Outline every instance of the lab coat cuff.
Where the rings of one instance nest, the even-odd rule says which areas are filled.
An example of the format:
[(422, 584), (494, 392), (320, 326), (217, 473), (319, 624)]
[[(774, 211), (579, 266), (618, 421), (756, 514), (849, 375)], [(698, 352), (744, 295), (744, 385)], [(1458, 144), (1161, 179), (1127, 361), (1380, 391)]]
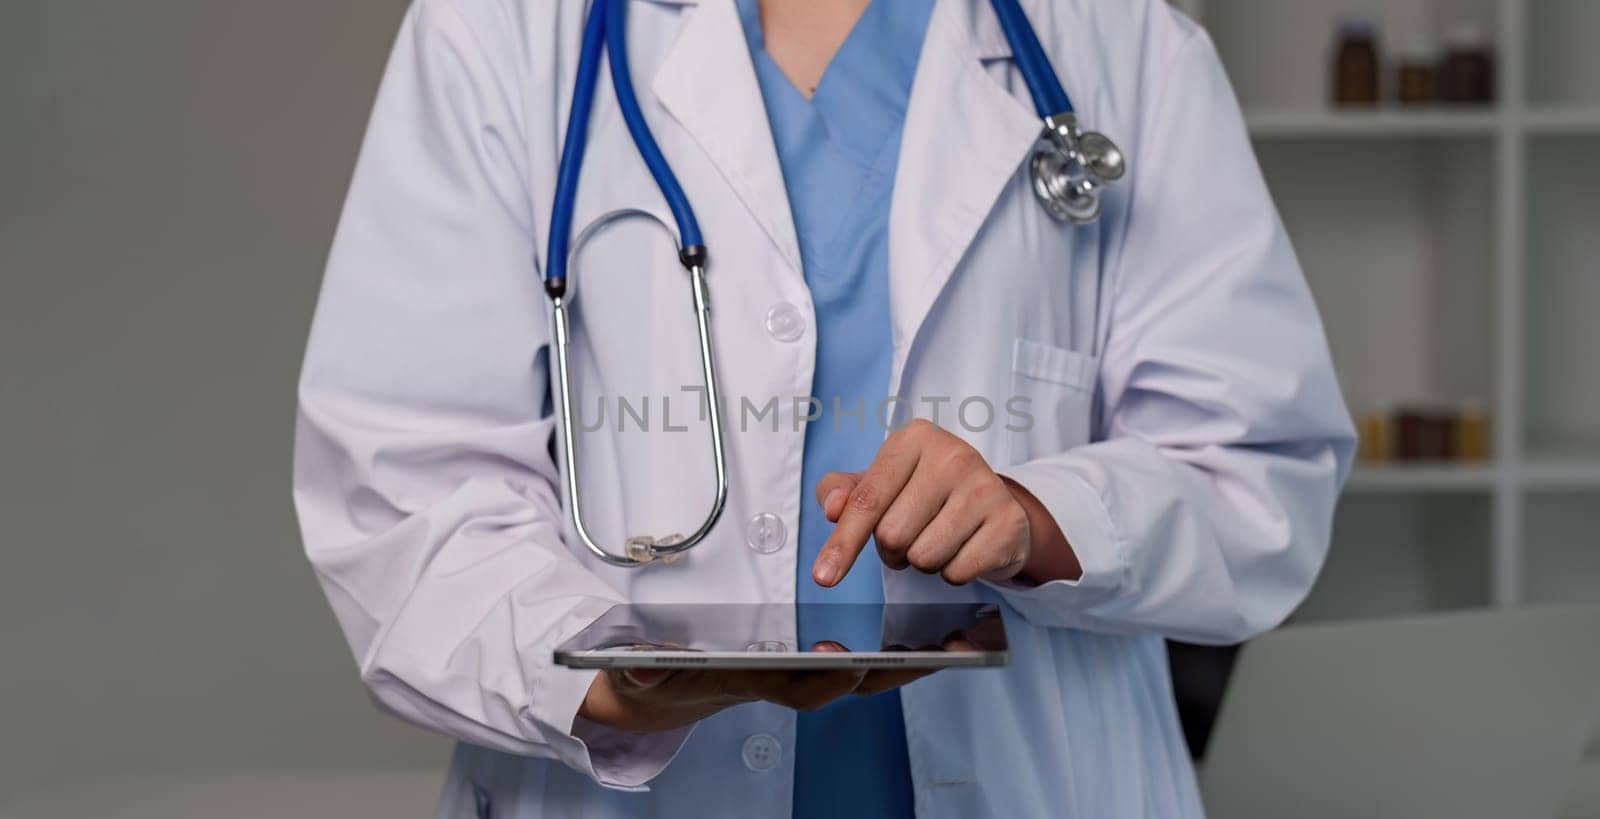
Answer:
[(1097, 491), (1075, 471), (1060, 464), (1036, 461), (1009, 467), (998, 473), (1023, 487), (1037, 498), (1060, 528), (1079, 561), (1083, 573), (1077, 580), (1055, 580), (1039, 584), (1005, 581), (989, 582), (1019, 614), (1035, 624), (1054, 627), (1080, 627), (1088, 624), (1082, 614), (1085, 609), (1111, 597), (1124, 582), (1128, 569), (1125, 552), (1108, 507)]
[(554, 667), (549, 670), (541, 702), (544, 715), (540, 721), (550, 725), (571, 726), (564, 731), (552, 731), (549, 738), (558, 759), (572, 769), (587, 776), (600, 785), (610, 789), (633, 792), (649, 791), (647, 784), (664, 770), (685, 743), (692, 728), (652, 734), (640, 734), (609, 728), (587, 720), (577, 714), (597, 672)]

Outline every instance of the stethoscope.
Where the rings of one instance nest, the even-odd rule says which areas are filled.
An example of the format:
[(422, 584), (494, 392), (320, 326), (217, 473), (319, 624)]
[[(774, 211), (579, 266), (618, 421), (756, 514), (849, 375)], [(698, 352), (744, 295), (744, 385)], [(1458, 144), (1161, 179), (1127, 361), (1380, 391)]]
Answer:
[[(628, 0), (593, 0), (585, 25), (570, 115), (559, 165), (544, 283), (551, 305), (554, 363), (550, 374), (557, 397), (567, 505), (578, 538), (598, 559), (615, 566), (638, 567), (660, 560), (669, 563), (707, 538), (725, 510), (728, 488), (725, 447), (709, 317), (706, 276), (707, 252), (691, 204), (653, 137), (635, 95), (627, 60), (625, 26)], [(592, 538), (582, 511), (569, 357), (570, 335), (568, 275), (574, 248), (579, 247), (601, 226), (622, 218), (645, 217), (670, 230), (656, 215), (638, 209), (615, 210), (586, 227), (573, 243), (571, 233), (578, 187), (602, 49), (607, 51), (617, 103), (632, 138), (667, 203), (677, 227), (679, 261), (687, 271), (696, 323), (715, 476), (715, 498), (701, 525), (689, 535), (630, 537), (621, 552), (606, 549)], [(1029, 164), (1033, 190), (1043, 207), (1055, 218), (1077, 224), (1089, 224), (1100, 216), (1102, 189), (1124, 176), (1125, 160), (1117, 146), (1101, 133), (1081, 131), (1072, 105), (1018, 0), (992, 0), (993, 7), (1045, 130)]]

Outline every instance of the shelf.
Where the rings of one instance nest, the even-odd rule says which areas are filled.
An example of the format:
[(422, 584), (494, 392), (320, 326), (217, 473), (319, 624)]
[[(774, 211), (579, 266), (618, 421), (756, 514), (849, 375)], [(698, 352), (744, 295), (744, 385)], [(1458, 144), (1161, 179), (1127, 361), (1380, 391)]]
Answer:
[(1378, 109), (1370, 111), (1349, 111), (1325, 109), (1285, 110), (1260, 109), (1247, 112), (1246, 120), (1252, 135), (1258, 138), (1366, 137), (1371, 138), (1423, 136), (1432, 137), (1472, 137), (1492, 135), (1504, 120), (1504, 114), (1495, 110), (1451, 110), (1434, 108), (1430, 109)]
[[(1594, 228), (1600, 184), (1600, 0), (1401, 0), (1353, 4), (1348, 0), (1181, 0), (1211, 33), (1241, 106), (1262, 168), (1319, 306), (1346, 402), (1357, 415), (1407, 404), (1486, 407), (1491, 414), (1496, 462), (1356, 465), (1341, 501), (1329, 563), (1300, 616), (1319, 620), (1523, 601), (1600, 600), (1600, 435), (1600, 320), (1600, 231)], [(1368, 110), (1333, 107), (1328, 98), (1337, 29), (1353, 12), (1375, 21), (1384, 62), (1382, 98), (1395, 98), (1394, 57), (1413, 43), (1442, 43), (1462, 21), (1485, 31), (1495, 52), (1498, 106), (1382, 106)]]
[(1600, 490), (1600, 459), (1564, 459), (1557, 457), (1538, 457), (1522, 464), (1512, 473), (1495, 464), (1473, 465), (1444, 463), (1392, 464), (1378, 466), (1358, 465), (1352, 470), (1345, 487), (1345, 492), (1358, 494), (1451, 493), (1493, 490), (1502, 478), (1509, 478), (1516, 486), (1529, 490)]
[(1559, 107), (1545, 107), (1529, 110), (1524, 115), (1525, 128), (1532, 134), (1553, 136), (1568, 135), (1600, 135), (1600, 108), (1582, 107), (1565, 108)]
[(1552, 490), (1600, 490), (1600, 460), (1565, 460), (1557, 458), (1539, 458), (1525, 463), (1521, 470), (1523, 486), (1531, 489)]
[(1446, 108), (1382, 108), (1370, 111), (1321, 109), (1256, 109), (1245, 112), (1251, 135), (1259, 139), (1282, 139), (1336, 137), (1367, 138), (1442, 137), (1467, 137), (1490, 136), (1503, 126), (1518, 127), (1535, 136), (1600, 135), (1600, 107), (1569, 107), (1548, 106), (1529, 109), (1518, 114), (1495, 109), (1477, 110), (1454, 110)]
[(1434, 464), (1392, 464), (1381, 466), (1358, 466), (1352, 472), (1346, 484), (1346, 491), (1362, 493), (1405, 492), (1455, 492), (1476, 490), (1485, 491), (1493, 488), (1501, 472), (1493, 465)]

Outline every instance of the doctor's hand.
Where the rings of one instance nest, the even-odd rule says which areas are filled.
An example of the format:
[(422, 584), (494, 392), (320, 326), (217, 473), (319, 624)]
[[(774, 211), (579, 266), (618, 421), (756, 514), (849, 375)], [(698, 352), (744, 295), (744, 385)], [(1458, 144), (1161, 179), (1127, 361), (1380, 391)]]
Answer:
[[(614, 729), (644, 734), (663, 732), (687, 726), (732, 706), (762, 700), (797, 710), (812, 711), (850, 694), (870, 695), (897, 688), (929, 674), (930, 670), (820, 670), (804, 671), (748, 670), (643, 669), (628, 671), (609, 671), (596, 676), (578, 713), (587, 720)], [(815, 650), (844, 650), (819, 644)], [(970, 647), (952, 645), (951, 650)]]
[(837, 524), (812, 567), (814, 582), (829, 588), (845, 577), (869, 539), (875, 540), (881, 562), (896, 570), (910, 568), (942, 576), (949, 584), (962, 585), (980, 579), (1043, 582), (1060, 579), (1075, 580), (1083, 574), (1078, 559), (1055, 520), (1038, 500), (1023, 487), (995, 473), (976, 448), (927, 420), (918, 419), (887, 437), (869, 468), (861, 473), (832, 472), (820, 479), (815, 493), (827, 519)]

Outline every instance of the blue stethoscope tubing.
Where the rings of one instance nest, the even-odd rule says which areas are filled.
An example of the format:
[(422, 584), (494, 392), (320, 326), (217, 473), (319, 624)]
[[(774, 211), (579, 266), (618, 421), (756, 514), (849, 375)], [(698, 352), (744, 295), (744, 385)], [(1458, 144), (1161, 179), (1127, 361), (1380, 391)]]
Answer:
[[(670, 562), (706, 538), (726, 507), (728, 481), (710, 326), (705, 273), (708, 255), (691, 203), (649, 129), (635, 93), (627, 59), (626, 28), (628, 0), (593, 0), (587, 13), (569, 117), (560, 158), (544, 274), (544, 288), (551, 304), (554, 358), (551, 375), (557, 398), (566, 481), (566, 504), (579, 539), (599, 559), (615, 566), (638, 567), (660, 560)], [(697, 326), (717, 489), (709, 514), (693, 534), (630, 537), (621, 553), (601, 547), (590, 534), (582, 512), (575, 445), (572, 382), (569, 366), (570, 330), (568, 283), (576, 202), (603, 50), (608, 56), (617, 105), (642, 160), (653, 177), (676, 223), (679, 261), (688, 273)], [(1035, 152), (1030, 166), (1035, 194), (1049, 213), (1061, 220), (1082, 224), (1094, 221), (1100, 213), (1100, 190), (1123, 175), (1123, 156), (1112, 142), (1098, 133), (1080, 131), (1070, 99), (1018, 0), (992, 0), (992, 5), (1039, 116), (1044, 121), (1043, 146)], [(631, 209), (601, 219), (649, 214)]]
[(547, 288), (565, 286), (578, 184), (587, 144), (587, 134), (599, 73), (601, 50), (608, 55), (615, 94), (622, 117), (643, 160), (662, 193), (678, 227), (680, 253), (705, 255), (702, 235), (690, 201), (655, 140), (644, 117), (634, 89), (626, 49), (627, 0), (594, 0), (587, 16), (571, 108), (558, 171), (545, 279)]
[(1013, 59), (1029, 90), (1036, 112), (1041, 119), (1074, 112), (1071, 100), (1061, 83), (1036, 34), (1018, 0), (993, 0), (992, 5), (1013, 54)]

